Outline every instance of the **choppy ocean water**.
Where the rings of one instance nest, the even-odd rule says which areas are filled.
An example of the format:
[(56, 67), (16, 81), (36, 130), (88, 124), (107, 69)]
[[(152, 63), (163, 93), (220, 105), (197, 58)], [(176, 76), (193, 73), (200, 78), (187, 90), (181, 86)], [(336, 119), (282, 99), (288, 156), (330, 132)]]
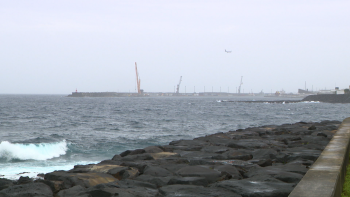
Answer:
[(324, 120), (337, 120), (341, 121), (349, 116), (350, 104), (306, 103), (297, 103), (283, 104), (218, 102), (218, 100), (270, 100), (274, 98), (254, 97), (179, 97), (135, 98), (70, 98), (63, 95), (0, 95), (0, 177), (15, 179), (21, 176), (35, 177), (39, 173), (45, 173), (57, 170), (70, 170), (74, 165), (81, 164), (96, 163), (102, 160), (110, 159), (115, 155), (129, 149), (142, 148), (152, 145), (163, 145), (177, 139), (189, 139), (210, 134), (243, 128), (267, 125), (277, 125), (302, 121), (311, 121), (316, 122)]

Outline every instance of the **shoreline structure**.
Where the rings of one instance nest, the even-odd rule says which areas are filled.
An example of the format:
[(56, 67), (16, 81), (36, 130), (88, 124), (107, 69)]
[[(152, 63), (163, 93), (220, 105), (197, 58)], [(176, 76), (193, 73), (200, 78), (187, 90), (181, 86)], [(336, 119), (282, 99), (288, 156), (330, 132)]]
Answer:
[[(217, 92), (209, 93), (211, 92), (197, 93), (178, 94), (174, 93), (148, 93), (148, 95), (145, 95), (137, 93), (128, 93), (106, 92), (74, 92), (66, 97), (73, 97), (77, 98), (88, 97), (160, 97), (164, 96), (185, 97), (194, 97), (211, 96), (216, 97), (221, 96), (228, 97), (233, 97), (250, 96), (253, 98), (255, 97), (250, 94), (239, 93), (225, 93)], [(293, 103), (309, 101), (316, 101), (330, 103), (350, 103), (350, 94), (329, 94), (307, 95), (302, 94), (300, 95), (275, 96), (270, 98), (278, 98), (279, 100), (265, 101), (267, 100), (247, 101), (232, 101), (228, 100), (224, 102), (238, 102), (257, 103), (261, 103), (265, 102), (272, 103)], [(299, 100), (280, 100), (282, 98), (290, 99), (293, 98), (304, 98)]]
[(116, 155), (109, 160), (104, 160), (97, 164), (79, 165), (68, 171), (56, 171), (42, 175), (43, 179), (33, 180), (27, 177), (22, 177), (16, 181), (0, 179), (0, 196), (22, 196), (27, 195), (48, 197), (91, 196), (152, 196), (156, 197), (167, 196), (231, 196), (235, 197), (244, 196), (264, 196), (279, 197), (288, 196), (310, 168), (314, 169), (313, 165), (327, 145), (339, 128), (344, 130), (344, 122), (334, 121), (324, 121), (320, 122), (300, 122), (292, 124), (272, 125), (242, 129), (209, 135), (189, 140), (172, 141), (168, 145), (152, 146), (142, 149), (128, 150)]

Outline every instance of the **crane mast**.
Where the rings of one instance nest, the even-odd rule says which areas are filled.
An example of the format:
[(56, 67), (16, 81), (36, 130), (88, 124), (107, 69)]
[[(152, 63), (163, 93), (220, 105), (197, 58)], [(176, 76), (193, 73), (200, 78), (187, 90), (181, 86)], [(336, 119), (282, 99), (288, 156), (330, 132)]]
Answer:
[(136, 81), (138, 94), (141, 94), (142, 93), (140, 87), (141, 80), (140, 79), (138, 73), (137, 67), (137, 63), (135, 61), (135, 65), (136, 77)]
[(243, 76), (241, 76), (241, 79), (240, 84), (238, 89), (238, 93), (241, 93), (241, 85), (243, 85), (242, 78), (243, 80)]
[(178, 85), (177, 84), (176, 94), (179, 94), (179, 90), (182, 79), (182, 76), (180, 76), (180, 79)]

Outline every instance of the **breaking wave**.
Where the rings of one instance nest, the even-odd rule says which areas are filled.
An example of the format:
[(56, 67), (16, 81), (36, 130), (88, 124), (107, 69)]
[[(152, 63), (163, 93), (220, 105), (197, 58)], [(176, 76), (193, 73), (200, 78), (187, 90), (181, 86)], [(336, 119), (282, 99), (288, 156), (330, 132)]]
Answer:
[(9, 160), (13, 159), (24, 160), (44, 160), (51, 159), (55, 157), (58, 157), (62, 155), (65, 155), (67, 150), (68, 150), (67, 143), (64, 139), (63, 141), (50, 143), (27, 144), (12, 143), (7, 141), (2, 141), (0, 144), (0, 158), (3, 159)]

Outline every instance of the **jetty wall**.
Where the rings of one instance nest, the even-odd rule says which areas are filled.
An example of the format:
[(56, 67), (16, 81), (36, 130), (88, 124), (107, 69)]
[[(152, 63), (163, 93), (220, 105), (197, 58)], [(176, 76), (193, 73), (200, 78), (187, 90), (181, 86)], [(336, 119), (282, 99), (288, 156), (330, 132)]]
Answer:
[(350, 94), (322, 94), (318, 95), (310, 95), (301, 100), (303, 101), (317, 101), (331, 103), (350, 103)]
[(350, 133), (350, 118), (346, 118), (348, 119), (344, 119), (338, 130), (324, 150), (314, 164), (310, 168), (288, 197), (340, 197), (341, 195), (345, 177), (346, 167), (349, 162), (349, 153), (350, 145), (349, 147)]

